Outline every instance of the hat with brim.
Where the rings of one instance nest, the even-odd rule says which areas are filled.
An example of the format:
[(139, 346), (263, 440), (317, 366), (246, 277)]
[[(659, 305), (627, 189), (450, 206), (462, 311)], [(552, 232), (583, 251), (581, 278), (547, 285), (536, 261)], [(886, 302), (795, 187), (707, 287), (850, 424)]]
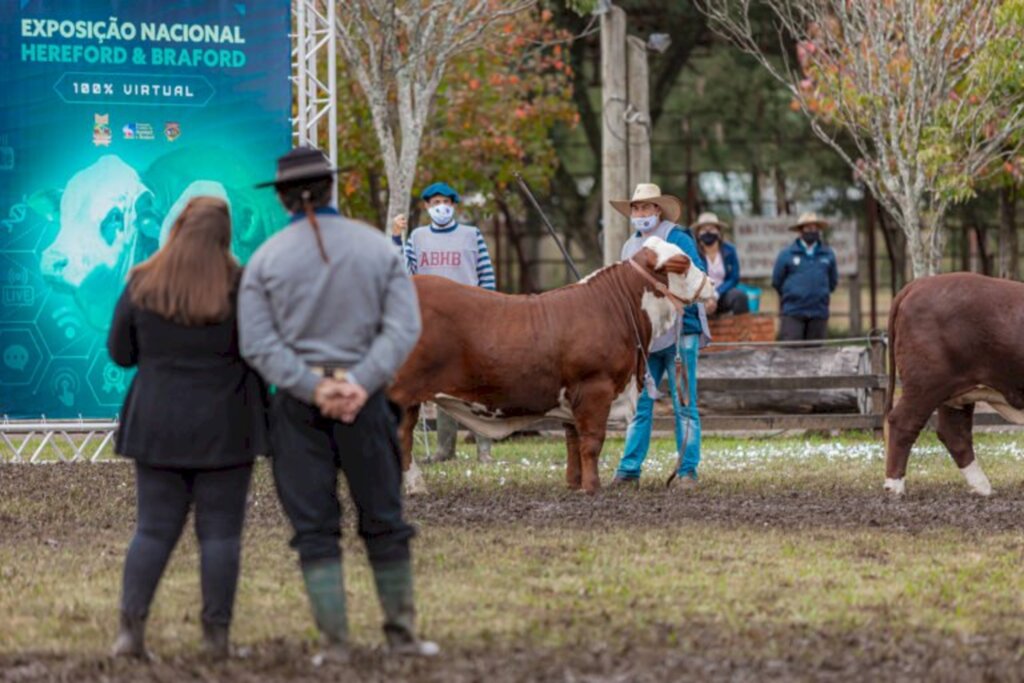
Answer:
[(254, 186), (258, 188), (273, 186), (277, 187), (294, 184), (306, 181), (328, 178), (340, 170), (336, 168), (332, 168), (324, 154), (319, 150), (308, 147), (296, 147), (277, 160), (277, 172), (274, 180), (262, 182)]
[(787, 229), (794, 231), (799, 231), (808, 226), (817, 226), (820, 228), (827, 228), (829, 224), (826, 220), (820, 217), (814, 212), (805, 212), (799, 216), (797, 223), (792, 225)]
[(719, 220), (716, 214), (711, 212), (704, 212), (699, 215), (692, 227), (695, 232), (699, 231), (700, 228), (709, 225), (718, 227), (720, 231), (728, 228), (728, 225)]
[(649, 203), (657, 205), (662, 211), (662, 218), (676, 224), (683, 213), (683, 204), (681, 200), (674, 196), (662, 194), (660, 188), (654, 184), (642, 183), (637, 185), (630, 200), (611, 200), (610, 205), (626, 217), (631, 217), (630, 206), (635, 203)]

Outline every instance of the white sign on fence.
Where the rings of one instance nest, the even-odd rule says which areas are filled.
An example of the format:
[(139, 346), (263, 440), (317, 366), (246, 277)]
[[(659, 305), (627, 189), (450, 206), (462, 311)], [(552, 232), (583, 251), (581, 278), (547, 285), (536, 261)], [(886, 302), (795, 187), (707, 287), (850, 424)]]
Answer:
[[(778, 254), (795, 240), (796, 234), (786, 228), (795, 222), (795, 217), (746, 217), (735, 220), (732, 231), (740, 262), (741, 277), (746, 278), (770, 277)], [(839, 275), (856, 275), (858, 268), (857, 233), (855, 220), (830, 220), (825, 233), (826, 242), (835, 251)]]

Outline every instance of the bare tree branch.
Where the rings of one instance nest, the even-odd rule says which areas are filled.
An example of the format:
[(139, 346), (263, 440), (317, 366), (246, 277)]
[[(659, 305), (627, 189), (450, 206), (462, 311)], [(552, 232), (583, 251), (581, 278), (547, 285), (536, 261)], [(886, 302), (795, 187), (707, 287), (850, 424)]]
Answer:
[[(781, 40), (796, 40), (799, 64), (793, 64), (783, 49), (781, 66), (757, 43), (751, 20), (752, 0), (698, 0), (699, 7), (708, 16), (712, 28), (758, 60), (776, 80), (785, 85), (810, 122), (813, 132), (841, 156), (906, 234), (916, 276), (936, 273), (941, 261), (944, 237), (943, 220), (952, 202), (970, 195), (972, 185), (1002, 157), (1017, 154), (1024, 129), (1024, 88), (1004, 86), (1007, 80), (984, 65), (986, 49), (1002, 40), (1011, 54), (1004, 64), (1024, 59), (1021, 28), (999, 21), (998, 12), (1006, 0), (760, 0), (759, 5), (771, 11)], [(843, 143), (852, 145), (857, 153), (851, 155)]]

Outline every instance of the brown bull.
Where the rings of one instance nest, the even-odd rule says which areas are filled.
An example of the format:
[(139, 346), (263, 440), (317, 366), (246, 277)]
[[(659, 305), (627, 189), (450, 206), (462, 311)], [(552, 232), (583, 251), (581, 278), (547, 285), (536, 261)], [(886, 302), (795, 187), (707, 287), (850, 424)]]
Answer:
[(597, 464), (612, 403), (621, 394), (642, 384), (645, 369), (643, 353), (653, 336), (669, 330), (683, 304), (715, 296), (707, 278), (677, 247), (655, 237), (631, 260), (603, 268), (581, 282), (538, 295), (507, 295), (462, 285), (434, 276), (414, 276), (423, 320), (423, 334), (389, 390), (389, 398), (406, 410), (400, 429), (403, 463), (413, 492), (418, 485), (412, 455), (413, 432), (422, 402), (438, 400), (447, 408), (459, 402), (468, 410), (463, 413), (492, 425), (504, 422), (513, 426), (493, 429), (488, 436), (501, 436), (546, 416), (555, 416), (565, 423), (568, 459), (566, 476), (569, 487), (594, 493), (600, 486)]
[[(1024, 327), (1024, 284), (967, 273), (954, 273), (916, 280), (902, 290), (892, 303), (889, 324), (891, 356), (886, 417), (886, 490), (901, 495), (905, 489), (906, 466), (911, 447), (934, 411), (938, 410), (937, 433), (974, 492), (986, 496), (993, 490), (974, 453), (972, 434), (974, 406), (977, 401), (986, 401), (1008, 420), (1024, 425), (1024, 343), (1020, 340)], [(897, 372), (902, 382), (902, 395), (895, 407), (891, 405)]]

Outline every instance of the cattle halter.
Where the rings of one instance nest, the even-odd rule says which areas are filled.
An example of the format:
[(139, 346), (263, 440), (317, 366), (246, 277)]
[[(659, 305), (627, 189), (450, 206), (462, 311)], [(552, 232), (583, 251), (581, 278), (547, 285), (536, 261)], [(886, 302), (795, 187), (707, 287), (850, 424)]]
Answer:
[(671, 292), (668, 286), (655, 278), (642, 266), (634, 259), (629, 259), (629, 264), (659, 292), (669, 300), (681, 315), (682, 309), (697, 302), (710, 279), (705, 273), (701, 272), (702, 280), (700, 285), (694, 295), (691, 299), (685, 299)]

